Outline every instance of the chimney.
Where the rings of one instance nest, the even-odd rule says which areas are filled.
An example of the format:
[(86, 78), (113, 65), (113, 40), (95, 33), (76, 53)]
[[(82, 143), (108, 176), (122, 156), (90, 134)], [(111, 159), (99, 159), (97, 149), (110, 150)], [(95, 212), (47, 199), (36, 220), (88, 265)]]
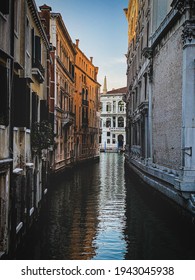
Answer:
[(93, 57), (90, 57), (90, 60), (92, 64), (93, 62)]
[(79, 47), (79, 39), (76, 39), (76, 46)]
[(41, 21), (44, 27), (49, 43), (50, 41), (50, 14), (52, 10), (50, 6), (48, 6), (45, 4), (39, 7), (40, 10), (39, 15), (41, 19)]

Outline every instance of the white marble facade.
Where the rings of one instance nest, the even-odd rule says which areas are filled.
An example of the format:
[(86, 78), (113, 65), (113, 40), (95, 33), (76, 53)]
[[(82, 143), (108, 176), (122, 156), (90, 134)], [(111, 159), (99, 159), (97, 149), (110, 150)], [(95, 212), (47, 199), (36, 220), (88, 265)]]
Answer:
[(101, 112), (100, 125), (102, 132), (100, 139), (100, 150), (107, 152), (117, 152), (123, 150), (125, 146), (126, 140), (125, 130), (126, 124), (126, 105), (123, 100), (123, 96), (126, 92), (126, 87), (123, 88), (115, 89), (111, 91), (101, 94), (100, 100), (101, 104)]

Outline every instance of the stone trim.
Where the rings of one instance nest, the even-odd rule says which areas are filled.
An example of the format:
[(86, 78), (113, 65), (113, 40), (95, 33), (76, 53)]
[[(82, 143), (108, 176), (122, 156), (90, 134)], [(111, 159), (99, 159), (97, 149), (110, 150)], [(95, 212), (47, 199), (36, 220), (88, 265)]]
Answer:
[(183, 28), (182, 39), (184, 45), (188, 43), (191, 43), (194, 38), (195, 40), (195, 20), (190, 20), (186, 21), (183, 25), (184, 29)]

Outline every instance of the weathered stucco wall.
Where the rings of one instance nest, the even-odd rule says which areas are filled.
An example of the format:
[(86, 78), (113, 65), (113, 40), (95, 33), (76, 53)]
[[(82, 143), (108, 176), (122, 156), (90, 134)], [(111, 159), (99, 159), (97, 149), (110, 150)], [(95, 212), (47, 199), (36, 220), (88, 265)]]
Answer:
[(181, 165), (181, 138), (182, 116), (181, 114), (182, 110), (182, 44), (181, 35), (182, 29), (181, 27), (176, 30), (172, 30), (171, 34), (169, 33), (167, 37), (157, 46), (154, 58), (153, 90), (153, 158), (155, 163), (171, 168), (178, 169)]

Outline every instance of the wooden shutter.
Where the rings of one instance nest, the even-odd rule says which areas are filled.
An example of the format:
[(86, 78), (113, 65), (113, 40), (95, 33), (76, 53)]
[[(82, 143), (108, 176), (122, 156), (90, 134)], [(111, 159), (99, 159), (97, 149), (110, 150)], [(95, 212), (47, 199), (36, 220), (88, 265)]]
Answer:
[(32, 124), (36, 122), (37, 122), (38, 118), (38, 95), (34, 92), (32, 92)]
[(31, 35), (32, 47), (32, 64), (34, 67), (35, 59), (35, 40), (34, 27), (31, 31)]
[(9, 72), (7, 68), (0, 65), (0, 124), (7, 125), (8, 125), (9, 121), (9, 84)]
[(14, 118), (13, 123), (14, 121), (14, 126), (19, 127), (25, 127), (30, 128), (30, 89), (25, 78), (20, 78), (17, 76), (15, 76), (14, 83), (14, 104), (13, 108), (14, 114)]
[(9, 9), (10, 3), (9, 2), (11, 1), (7, 0), (1, 0), (0, 3), (0, 12), (3, 14), (9, 14)]
[(40, 103), (40, 121), (47, 120), (48, 120), (48, 108), (47, 101), (45, 100), (41, 100)]
[(41, 62), (41, 40), (39, 36), (35, 36), (35, 54), (36, 62), (42, 63)]

